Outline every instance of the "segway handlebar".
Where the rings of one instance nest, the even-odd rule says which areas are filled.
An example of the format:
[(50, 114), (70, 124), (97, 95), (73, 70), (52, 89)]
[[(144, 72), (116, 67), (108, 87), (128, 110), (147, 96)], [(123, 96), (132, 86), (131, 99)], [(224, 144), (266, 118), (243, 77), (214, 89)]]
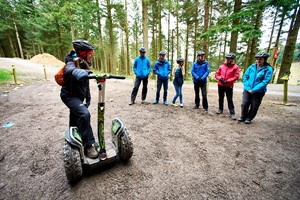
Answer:
[(101, 79), (126, 79), (126, 78), (125, 76), (121, 76), (109, 74), (91, 74), (86, 78), (91, 79), (98, 79), (96, 80)]

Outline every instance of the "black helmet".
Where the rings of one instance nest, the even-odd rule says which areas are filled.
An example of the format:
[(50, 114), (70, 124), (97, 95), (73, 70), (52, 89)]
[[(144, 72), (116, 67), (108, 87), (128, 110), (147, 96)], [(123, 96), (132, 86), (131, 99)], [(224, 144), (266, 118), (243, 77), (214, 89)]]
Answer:
[(160, 50), (159, 55), (166, 55), (166, 52), (165, 51), (161, 51)]
[(233, 53), (230, 53), (226, 54), (225, 58), (229, 58), (234, 59), (235, 58), (235, 54)]
[(204, 55), (205, 55), (205, 52), (201, 51), (199, 52), (197, 52), (197, 56)]
[(139, 53), (146, 53), (146, 51), (145, 47), (141, 47), (139, 51), (141, 52)]
[(184, 60), (184, 58), (177, 58), (176, 61), (177, 63), (185, 61)]
[(269, 56), (269, 54), (264, 52), (260, 52), (256, 54), (255, 57), (256, 58), (265, 58), (263, 59), (267, 60)]
[(87, 41), (85, 40), (74, 40), (76, 41), (72, 41), (73, 46), (76, 52), (79, 50), (93, 50), (95, 49), (94, 46)]

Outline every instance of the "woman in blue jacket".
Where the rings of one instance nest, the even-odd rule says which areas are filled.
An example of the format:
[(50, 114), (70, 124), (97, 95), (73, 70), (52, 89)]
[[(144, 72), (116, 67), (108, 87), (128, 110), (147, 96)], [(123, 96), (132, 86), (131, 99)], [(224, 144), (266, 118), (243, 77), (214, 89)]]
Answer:
[(185, 71), (184, 64), (184, 60), (183, 58), (179, 58), (176, 60), (178, 65), (174, 67), (172, 73), (174, 77), (173, 83), (175, 88), (176, 94), (173, 99), (172, 104), (174, 106), (178, 106), (175, 103), (177, 98), (179, 97), (180, 105), (180, 107), (183, 107), (182, 92), (182, 86), (184, 82), (184, 76), (183, 78)]
[(243, 94), (243, 98), (241, 108), (241, 116), (239, 120), (241, 122), (245, 122), (246, 124), (250, 124), (256, 115), (262, 100), (267, 90), (267, 86), (271, 79), (273, 73), (273, 69), (267, 61), (269, 54), (264, 52), (260, 52), (255, 55), (256, 63), (249, 66), (246, 71), (243, 77), (244, 90)]

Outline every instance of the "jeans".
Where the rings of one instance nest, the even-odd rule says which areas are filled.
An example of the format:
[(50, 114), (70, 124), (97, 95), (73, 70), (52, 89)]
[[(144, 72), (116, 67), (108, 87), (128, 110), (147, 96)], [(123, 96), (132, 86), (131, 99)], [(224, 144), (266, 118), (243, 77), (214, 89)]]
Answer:
[(131, 96), (131, 101), (134, 102), (136, 98), (140, 84), (141, 84), (142, 81), (143, 83), (142, 94), (142, 98), (140, 99), (145, 100), (146, 98), (147, 92), (148, 78), (140, 78), (136, 77), (136, 78), (133, 90)]
[(243, 94), (243, 98), (241, 108), (241, 118), (244, 119), (252, 120), (254, 119), (256, 115), (262, 100), (265, 94), (266, 93), (257, 93), (251, 94), (248, 92), (244, 90)]
[(176, 94), (173, 99), (172, 103), (175, 104), (177, 98), (179, 97), (180, 103), (181, 105), (182, 103), (182, 86), (174, 85), (176, 93)]
[(166, 80), (162, 80), (158, 79), (157, 82), (157, 89), (156, 96), (156, 100), (158, 103), (160, 96), (160, 91), (163, 84), (164, 93), (163, 94), (163, 101), (167, 101), (167, 97), (168, 83), (168, 79)]
[(91, 119), (90, 113), (88, 109), (84, 103), (80, 99), (76, 97), (61, 97), (66, 106), (70, 109), (70, 117), (69, 126), (75, 126), (79, 129), (78, 130), (82, 137), (83, 144), (85, 147), (90, 146), (95, 143), (95, 140), (93, 134), (92, 128), (90, 124), (90, 117)]
[(208, 110), (207, 91), (206, 93), (206, 83), (202, 82), (196, 82), (196, 83), (194, 82), (195, 99), (195, 103), (196, 107), (199, 107), (200, 103), (200, 99), (199, 95), (200, 89), (201, 87), (202, 97), (203, 98), (202, 103), (203, 109)]
[(219, 110), (223, 111), (224, 107), (224, 97), (226, 93), (226, 95), (228, 106), (228, 108), (230, 112), (230, 114), (235, 114), (235, 110), (233, 102), (233, 88), (231, 87), (222, 86), (218, 85), (218, 89), (219, 103)]

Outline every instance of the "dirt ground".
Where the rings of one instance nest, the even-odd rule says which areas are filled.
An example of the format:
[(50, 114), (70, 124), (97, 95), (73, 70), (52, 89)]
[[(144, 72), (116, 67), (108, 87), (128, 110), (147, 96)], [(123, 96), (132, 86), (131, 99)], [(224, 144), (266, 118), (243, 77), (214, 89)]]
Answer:
[[(43, 81), (42, 72), (24, 76), (34, 81), (23, 81), (24, 85), (14, 86), (1, 85), (0, 93), (9, 92), (8, 96), (0, 95), (0, 123), (13, 122), (13, 126), (5, 128), (0, 127), (0, 199), (300, 199), (300, 107), (299, 86), (294, 88), (294, 96), (289, 97), (290, 106), (280, 105), (283, 97), (271, 91), (265, 96), (257, 116), (250, 125), (230, 120), (228, 110), (222, 115), (216, 115), (218, 95), (215, 83), (211, 83), (208, 94), (209, 114), (204, 114), (201, 109), (197, 110), (192, 109), (194, 98), (193, 85), (187, 82), (183, 87), (184, 108), (151, 104), (155, 97), (155, 82), (150, 80), (146, 104), (142, 105), (140, 101), (141, 87), (135, 105), (128, 106), (133, 85), (133, 80), (107, 80), (105, 121), (106, 140), (110, 140), (110, 122), (115, 116), (123, 119), (132, 137), (134, 148), (134, 155), (127, 164), (119, 163), (92, 171), (73, 186), (68, 183), (63, 167), (62, 146), (65, 131), (68, 125), (68, 110), (59, 98), (60, 88), (53, 80), (53, 74), (58, 67), (49, 69), (49, 81)], [(91, 84), (92, 102), (90, 109), (93, 129), (96, 134), (96, 115), (97, 87), (93, 80)], [(234, 95), (234, 101), (238, 117), (240, 110), (242, 85), (237, 83)], [(169, 103), (175, 93), (173, 85), (169, 82)], [(20, 60), (20, 64), (33, 66), (31, 62)], [(1, 60), (2, 65), (6, 62), (11, 62), (11, 60)], [(24, 73), (31, 71), (28, 66)]]

